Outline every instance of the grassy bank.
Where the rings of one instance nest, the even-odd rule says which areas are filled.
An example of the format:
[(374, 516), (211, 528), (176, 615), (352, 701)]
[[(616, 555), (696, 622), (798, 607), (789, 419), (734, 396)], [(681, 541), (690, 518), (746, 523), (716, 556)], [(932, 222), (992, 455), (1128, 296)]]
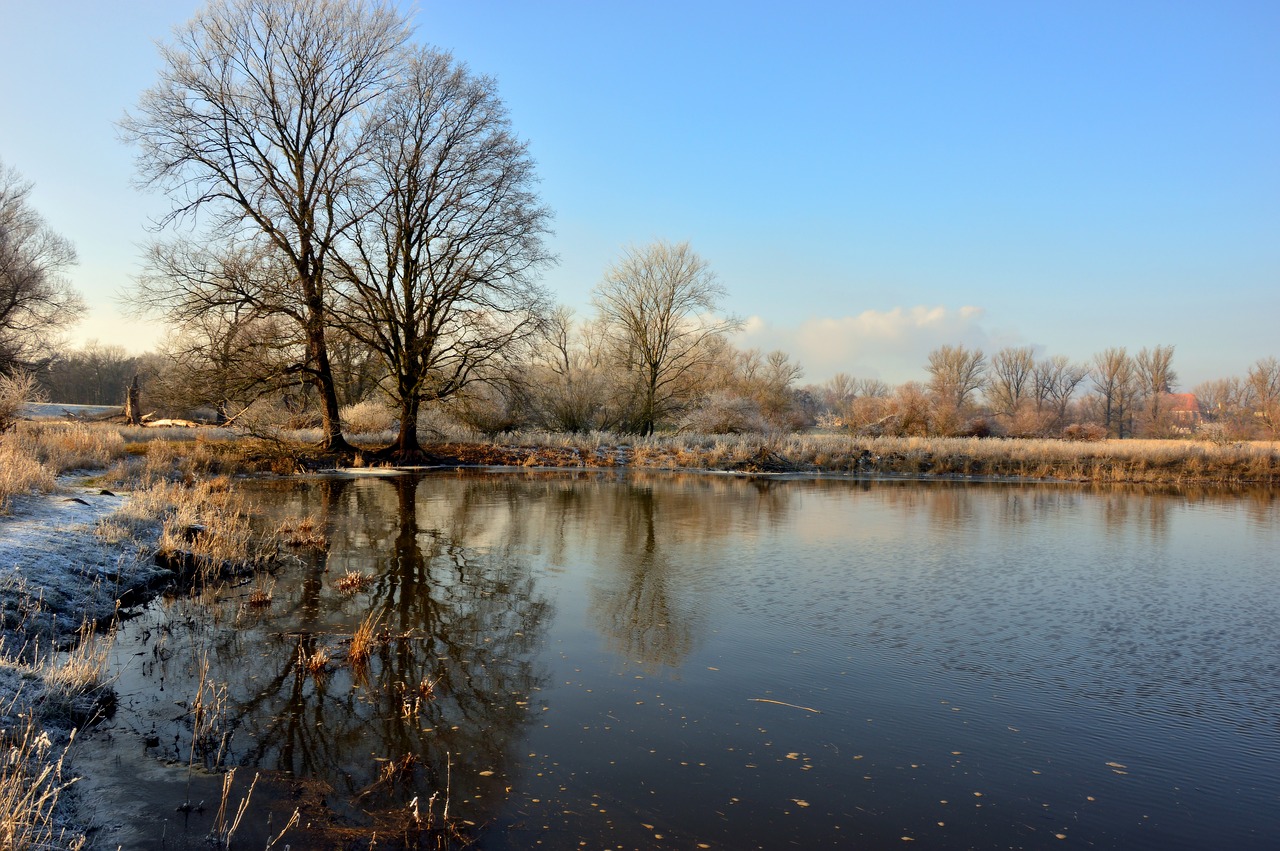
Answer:
[(178, 589), (222, 586), (228, 567), (239, 570), (260, 568), (276, 549), (273, 532), (255, 533), (249, 524), (249, 511), (224, 472), (272, 467), (282, 456), (249, 443), (196, 439), (194, 435), (63, 423), (22, 423), (0, 437), (0, 506), (9, 517), (0, 519), (0, 744), (5, 756), (0, 772), (0, 848), (82, 847), (85, 829), (65, 813), (63, 803), (76, 778), (64, 762), (76, 731), (93, 723), (114, 703), (114, 693), (104, 674), (109, 640), (88, 637), (164, 587)]
[(580, 436), (531, 433), (496, 442), (449, 442), (430, 445), (426, 450), (440, 463), (573, 467), (629, 467), (645, 469), (715, 470), (748, 473), (830, 473), (866, 475), (963, 476), (1111, 483), (1258, 485), (1280, 485), (1280, 444), (1259, 442), (1220, 445), (1192, 440), (1117, 440), (1087, 443), (1045, 439), (1031, 440), (979, 438), (855, 438), (841, 435), (737, 436), (664, 435), (628, 441), (613, 435)]
[[(625, 467), (656, 470), (694, 470), (735, 472), (984, 477), (1110, 483), (1265, 485), (1280, 485), (1280, 442), (1215, 443), (1197, 440), (1114, 440), (1085, 442), (1050, 439), (853, 437), (839, 434), (747, 435), (659, 435), (643, 438), (606, 433), (572, 434), (521, 432), (490, 440), (474, 435), (454, 435), (424, 445), (430, 464), (544, 467)], [(0, 511), (14, 494), (55, 489), (57, 476), (76, 470), (95, 470), (95, 481), (120, 486), (164, 480), (188, 484), (217, 476), (265, 472), (281, 474), (360, 464), (362, 459), (327, 456), (316, 450), (310, 433), (286, 433), (272, 439), (239, 436), (220, 430), (122, 428), (117, 426), (52, 423), (23, 423), (0, 441)], [(392, 434), (354, 435), (353, 442), (368, 449), (387, 444)]]

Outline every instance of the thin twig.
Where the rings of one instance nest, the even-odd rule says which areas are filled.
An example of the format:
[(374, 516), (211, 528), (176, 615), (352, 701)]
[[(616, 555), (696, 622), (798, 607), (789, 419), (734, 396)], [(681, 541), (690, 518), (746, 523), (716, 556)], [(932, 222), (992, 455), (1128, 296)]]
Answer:
[(798, 709), (817, 714), (821, 714), (820, 710), (770, 699), (755, 698), (751, 698), (750, 701), (779, 705)]

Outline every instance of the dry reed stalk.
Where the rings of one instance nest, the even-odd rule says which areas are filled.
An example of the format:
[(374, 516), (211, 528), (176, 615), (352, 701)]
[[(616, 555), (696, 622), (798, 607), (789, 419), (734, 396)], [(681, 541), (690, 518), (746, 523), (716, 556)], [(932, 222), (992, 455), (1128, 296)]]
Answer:
[[(2, 737), (0, 758), (0, 849), (31, 849), (52, 847), (55, 839), (54, 809), (62, 793), (79, 778), (65, 778), (63, 771), (66, 754), (74, 740), (74, 734), (56, 759), (51, 761), (53, 746), (47, 732), (38, 729), (29, 715), (20, 732)], [(82, 836), (68, 842), (69, 847), (82, 848), (85, 841)], [(67, 837), (58, 833), (59, 844)]]
[(273, 603), (273, 593), (276, 582), (275, 578), (259, 576), (255, 586), (246, 599), (246, 605), (255, 608), (267, 608)]
[(354, 668), (362, 668), (366, 666), (377, 643), (376, 632), (380, 617), (376, 612), (370, 612), (357, 627), (352, 636), (347, 656), (348, 663)]
[(353, 594), (361, 591), (374, 581), (374, 577), (370, 574), (354, 571), (348, 569), (343, 575), (337, 578), (336, 582), (336, 586), (338, 590), (345, 594)]
[(304, 548), (323, 549), (327, 547), (327, 538), (325, 534), (323, 521), (316, 517), (286, 519), (278, 528), (276, 533), (285, 545), (295, 548)]
[(225, 773), (219, 808), (215, 817), (214, 827), (210, 837), (216, 847), (229, 848), (233, 837), (240, 825), (247, 810), (259, 777), (256, 772), (245, 794), (240, 800), (230, 824), (227, 823), (227, 810), (236, 768), (231, 768)]

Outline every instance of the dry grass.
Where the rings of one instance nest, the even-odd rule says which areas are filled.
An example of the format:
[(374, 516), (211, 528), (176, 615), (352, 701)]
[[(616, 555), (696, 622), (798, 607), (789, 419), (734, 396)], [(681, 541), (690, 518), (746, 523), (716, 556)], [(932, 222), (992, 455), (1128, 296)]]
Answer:
[(284, 521), (277, 530), (277, 535), (283, 544), (292, 548), (305, 548), (321, 550), (327, 548), (328, 543), (324, 528), (324, 521), (317, 517), (305, 517), (301, 518), (291, 518)]
[[(28, 654), (0, 652), (0, 666), (17, 674), (24, 686), (6, 707), (0, 707), (0, 717), (17, 718), (20, 723), (0, 731), (0, 849), (83, 848), (85, 837), (69, 835), (55, 826), (54, 811), (62, 793), (77, 780), (64, 773), (64, 762), (76, 736), (73, 728), (60, 749), (55, 747), (51, 729), (65, 730), (68, 723), (79, 725), (91, 722), (99, 707), (114, 698), (104, 677), (109, 646), (103, 641), (92, 641), (92, 628), (87, 624), (81, 628), (80, 642), (68, 653), (34, 650)], [(41, 724), (53, 725), (46, 730)]]
[(274, 537), (255, 534), (250, 521), (250, 508), (242, 496), (226, 487), (226, 479), (215, 478), (190, 485), (159, 479), (134, 492), (122, 508), (100, 522), (97, 531), (108, 542), (155, 540), (158, 552), (177, 572), (205, 582), (226, 574), (257, 569), (267, 564), (275, 557), (278, 544)]
[(348, 569), (344, 574), (338, 577), (335, 584), (338, 590), (345, 594), (352, 595), (363, 590), (375, 580), (373, 575)]
[(439, 681), (424, 677), (415, 687), (406, 686), (403, 682), (398, 684), (401, 694), (401, 717), (407, 720), (415, 720), (419, 715), (424, 705), (434, 700), (436, 696), (435, 689)]
[(1232, 443), (1191, 440), (1113, 440), (1090, 442), (1050, 439), (859, 437), (838, 434), (744, 435), (660, 435), (644, 438), (600, 434), (567, 435), (527, 431), (510, 437), (506, 442), (478, 445), (472, 454), (463, 446), (432, 447), (432, 451), (453, 452), (465, 463), (553, 466), (610, 466), (618, 464), (647, 469), (684, 469), (779, 473), (783, 472), (1046, 478), (1099, 482), (1136, 482), (1170, 484), (1280, 484), (1280, 443), (1263, 441)]
[(4, 508), (15, 495), (34, 491), (47, 493), (56, 489), (56, 476), (68, 471), (104, 468), (125, 454), (123, 441), (117, 431), (109, 428), (94, 428), (81, 424), (18, 422), (13, 429), (0, 436), (0, 509)]
[(323, 677), (327, 672), (331, 656), (330, 651), (324, 647), (320, 647), (308, 654), (300, 645), (299, 650), (299, 661), (303, 669), (314, 678)]
[(370, 612), (361, 622), (353, 633), (347, 655), (348, 664), (354, 668), (362, 668), (366, 666), (378, 644), (377, 629), (380, 618), (376, 613)]
[(71, 742), (56, 753), (51, 738), (28, 717), (24, 725), (16, 731), (0, 731), (0, 849), (31, 849), (60, 847), (83, 848), (84, 837), (69, 838), (54, 825), (54, 811), (61, 794), (77, 780), (64, 774), (64, 761)]
[(270, 607), (273, 601), (273, 594), (276, 583), (275, 579), (264, 575), (260, 575), (245, 602), (247, 606), (254, 608), (265, 608)]
[(14, 496), (34, 492), (48, 493), (56, 489), (56, 474), (53, 469), (43, 464), (22, 449), (11, 436), (0, 437), (0, 512), (6, 512)]
[(111, 647), (111, 638), (95, 636), (92, 625), (86, 622), (80, 629), (78, 640), (72, 649), (61, 655), (51, 651), (42, 656), (36, 652), (32, 667), (43, 681), (45, 688), (39, 711), (42, 718), (57, 722), (70, 722), (77, 726), (82, 726), (91, 722), (104, 705), (109, 705), (114, 699), (106, 678), (107, 662)]
[(415, 769), (419, 761), (415, 754), (407, 753), (400, 758), (384, 762), (379, 773), (378, 784), (389, 785), (408, 782), (412, 780)]

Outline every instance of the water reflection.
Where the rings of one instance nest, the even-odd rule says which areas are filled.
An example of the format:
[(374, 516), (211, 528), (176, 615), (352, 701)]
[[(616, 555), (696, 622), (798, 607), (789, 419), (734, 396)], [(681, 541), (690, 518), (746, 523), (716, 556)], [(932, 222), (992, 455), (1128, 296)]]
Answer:
[[(1204, 844), (1221, 824), (1238, 825), (1232, 840), (1258, 838), (1280, 765), (1280, 683), (1271, 626), (1280, 615), (1275, 561), (1279, 503), (1270, 496), (1224, 498), (1211, 492), (949, 483), (754, 480), (584, 472), (437, 475), (258, 485), (267, 512), (324, 517), (330, 548), (279, 572), (270, 608), (248, 606), (249, 587), (227, 590), (221, 603), (178, 599), (129, 627), (117, 655), (130, 723), (162, 742), (150, 751), (181, 763), (200, 740), (199, 762), (249, 765), (306, 783), (312, 823), (343, 826), (363, 846), (394, 831), (409, 802), (449, 788), (455, 812), (480, 825), (483, 848), (579, 846), (883, 847), (911, 834), (943, 847), (1037, 844), (1052, 829), (1099, 848)], [(372, 615), (386, 638), (364, 672), (342, 663), (354, 627)], [(373, 577), (359, 594), (342, 594), (335, 581), (349, 570)], [(197, 691), (217, 710), (195, 724), (190, 706)], [(325, 650), (334, 658), (321, 674), (302, 662)], [(312, 835), (291, 839), (297, 848), (328, 843)], [(1107, 805), (1082, 808), (1086, 794)]]
[[(521, 738), (537, 709), (536, 694), (546, 682), (533, 657), (554, 608), (538, 588), (526, 558), (509, 548), (478, 547), (469, 541), (472, 518), (463, 501), (446, 524), (422, 528), (417, 507), (418, 482), (404, 478), (365, 482), (328, 481), (290, 500), (293, 510), (325, 510), (330, 527), (331, 551), (278, 574), (270, 611), (248, 607), (239, 594), (223, 601), (218, 619), (235, 620), (235, 628), (197, 627), (208, 601), (176, 600), (165, 614), (168, 653), (163, 664), (138, 673), (178, 695), (198, 695), (202, 676), (226, 687), (208, 698), (217, 747), (201, 749), (202, 761), (258, 767), (296, 778), (324, 778), (339, 817), (371, 816), (376, 828), (415, 799), (452, 786), (454, 794), (477, 801), (475, 809), (482, 816), (485, 797), (495, 800)], [(384, 639), (364, 669), (341, 664), (356, 623), (372, 614)], [(201, 719), (152, 719), (180, 760), (200, 736)], [(362, 593), (347, 596), (336, 590), (333, 564), (375, 576)], [(321, 650), (333, 659), (322, 671), (309, 670), (305, 662)], [(406, 769), (388, 779), (391, 764)]]
[(600, 633), (606, 637), (610, 650), (623, 660), (637, 662), (646, 670), (653, 671), (665, 667), (678, 669), (694, 645), (700, 622), (696, 595), (687, 575), (683, 575), (659, 543), (658, 519), (661, 515), (652, 487), (629, 487), (621, 498), (611, 501), (606, 510), (614, 534), (608, 537), (616, 550), (597, 560), (599, 574), (592, 593), (593, 620)]

